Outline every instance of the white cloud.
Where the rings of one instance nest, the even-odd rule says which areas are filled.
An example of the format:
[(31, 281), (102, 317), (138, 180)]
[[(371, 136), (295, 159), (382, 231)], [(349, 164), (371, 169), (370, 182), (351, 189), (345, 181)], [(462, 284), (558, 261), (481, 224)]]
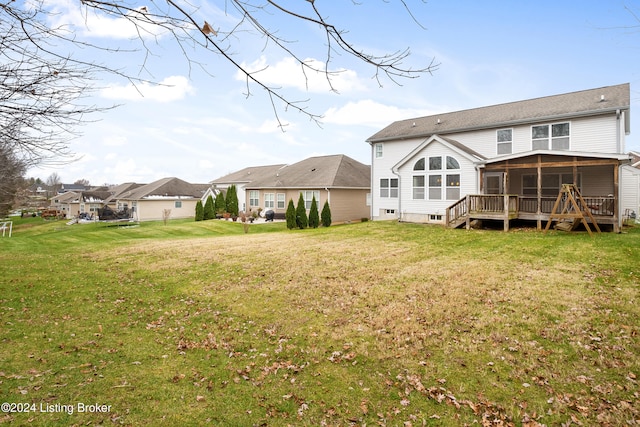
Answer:
[(139, 167), (133, 158), (127, 158), (129, 159), (120, 160), (112, 167), (107, 167), (103, 170), (106, 176), (110, 177), (110, 182), (115, 182), (119, 183), (126, 182), (135, 182), (148, 183), (150, 178), (157, 174), (156, 172), (148, 167)]
[(51, 0), (47, 3), (52, 12), (49, 16), (50, 22), (54, 28), (67, 28), (71, 27), (73, 31), (84, 36), (112, 38), (119, 39), (146, 38), (157, 38), (168, 33), (162, 26), (153, 23), (152, 8), (151, 3), (147, 6), (142, 5), (129, 12), (126, 17), (112, 17), (96, 8), (79, 7), (75, 1), (69, 0)]
[(339, 108), (334, 107), (327, 110), (324, 115), (323, 122), (344, 125), (363, 125), (378, 128), (384, 127), (394, 121), (415, 117), (425, 116), (434, 113), (427, 110), (412, 109), (400, 108), (379, 103), (372, 100), (361, 100), (363, 101), (350, 102)]
[(107, 136), (103, 138), (103, 145), (113, 147), (126, 145), (128, 139), (124, 136)]
[[(267, 86), (280, 87), (291, 87), (305, 92), (326, 93), (333, 89), (340, 93), (351, 92), (361, 90), (366, 90), (366, 86), (360, 79), (355, 71), (345, 69), (329, 70), (329, 75), (325, 74), (326, 67), (325, 63), (316, 59), (308, 58), (303, 61), (311, 68), (301, 66), (293, 57), (287, 57), (274, 64), (268, 64), (266, 58), (262, 57), (250, 64), (242, 63), (242, 67), (249, 72), (255, 73), (255, 77)], [(245, 80), (245, 75), (239, 71), (235, 75), (237, 80)]]
[(108, 99), (127, 100), (131, 101), (150, 100), (160, 102), (169, 102), (182, 99), (187, 95), (196, 93), (194, 89), (187, 78), (183, 76), (171, 76), (166, 78), (157, 84), (152, 84), (145, 82), (135, 85), (131, 84), (122, 86), (118, 85), (113, 85), (101, 90), (101, 96)]

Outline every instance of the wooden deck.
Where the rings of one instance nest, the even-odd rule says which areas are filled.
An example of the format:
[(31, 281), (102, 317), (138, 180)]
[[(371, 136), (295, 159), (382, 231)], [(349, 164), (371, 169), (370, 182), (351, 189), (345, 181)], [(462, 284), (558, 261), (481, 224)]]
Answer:
[[(504, 194), (496, 195), (468, 195), (453, 204), (446, 209), (445, 222), (445, 227), (456, 228), (464, 225), (469, 228), (473, 220), (495, 220), (504, 222), (504, 230), (509, 231), (509, 220), (516, 219), (537, 221), (538, 229), (542, 230), (542, 221), (548, 221), (557, 197), (541, 197)], [(600, 197), (583, 197), (597, 223), (613, 225), (614, 231), (618, 231), (618, 219), (614, 208), (615, 204), (615, 198), (610, 196)]]

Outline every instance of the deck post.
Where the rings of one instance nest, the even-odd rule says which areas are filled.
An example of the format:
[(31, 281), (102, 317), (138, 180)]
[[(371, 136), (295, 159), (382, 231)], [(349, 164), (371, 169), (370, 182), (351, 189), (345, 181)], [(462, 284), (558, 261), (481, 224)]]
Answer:
[(620, 201), (619, 196), (620, 192), (619, 185), (619, 165), (615, 163), (613, 167), (614, 181), (614, 190), (613, 194), (614, 198), (614, 207), (613, 211), (614, 221), (613, 227), (615, 233), (621, 233), (620, 224), (619, 216), (620, 218), (619, 205)]
[(471, 199), (470, 195), (467, 194), (465, 204), (466, 202), (466, 223), (465, 225), (467, 230), (470, 230), (471, 226), (471, 220), (470, 216), (471, 210)]
[(504, 230), (505, 232), (509, 231), (509, 195), (504, 193), (503, 198), (504, 218)]

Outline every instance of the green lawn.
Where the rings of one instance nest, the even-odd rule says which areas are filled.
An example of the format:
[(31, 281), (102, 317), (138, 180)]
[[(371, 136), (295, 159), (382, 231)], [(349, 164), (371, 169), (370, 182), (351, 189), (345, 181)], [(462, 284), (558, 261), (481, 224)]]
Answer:
[(625, 228), (622, 234), (605, 233), (592, 238), (583, 233), (465, 230), (390, 222), (370, 222), (310, 230), (287, 231), (283, 223), (251, 225), (247, 234), (241, 224), (224, 221), (147, 223), (132, 227), (109, 227), (103, 224), (72, 225), (32, 218), (16, 221), (13, 237), (0, 239), (0, 394), (14, 412), (0, 412), (0, 422), (22, 425), (202, 425), (246, 426), (327, 425), (447, 426), (480, 424), (489, 426), (630, 425), (640, 424), (640, 354), (639, 321), (640, 228)]

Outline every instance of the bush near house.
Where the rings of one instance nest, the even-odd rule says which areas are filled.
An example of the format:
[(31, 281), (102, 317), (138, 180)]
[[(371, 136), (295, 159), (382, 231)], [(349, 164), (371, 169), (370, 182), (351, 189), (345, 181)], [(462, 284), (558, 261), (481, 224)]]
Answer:
[(226, 206), (226, 211), (232, 216), (237, 217), (239, 213), (239, 202), (238, 202), (236, 186), (232, 185), (227, 189), (226, 200), (225, 198)]
[(318, 228), (320, 222), (317, 204), (315, 197), (314, 195), (313, 197), (309, 214), (309, 219), (308, 224), (310, 228)]
[(296, 223), (298, 228), (303, 229), (307, 228), (308, 224), (308, 220), (306, 212), (305, 204), (302, 193), (300, 193), (298, 203), (296, 209)]
[(296, 209), (294, 203), (292, 199), (290, 199), (285, 215), (286, 219), (287, 228), (291, 230), (292, 229), (293, 229), (297, 226), (296, 215)]
[(209, 220), (215, 218), (214, 205), (213, 198), (210, 194), (206, 201), (204, 206), (203, 217), (204, 220)]
[(199, 199), (196, 204), (195, 211), (195, 221), (200, 221), (204, 220), (204, 208), (202, 203)]
[(321, 222), (323, 227), (329, 227), (331, 224), (332, 220), (330, 207), (328, 201), (325, 201), (321, 214)]
[(216, 196), (214, 204), (214, 213), (222, 215), (226, 210), (226, 203), (224, 194), (220, 191)]

